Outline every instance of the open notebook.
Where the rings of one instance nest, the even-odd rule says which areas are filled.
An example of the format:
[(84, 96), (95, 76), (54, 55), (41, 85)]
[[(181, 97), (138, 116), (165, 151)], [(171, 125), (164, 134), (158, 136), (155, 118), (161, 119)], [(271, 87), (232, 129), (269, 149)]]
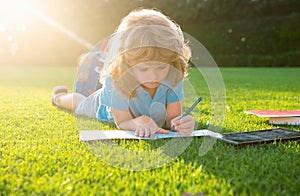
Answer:
[(300, 132), (298, 131), (291, 130), (279, 128), (275, 128), (273, 129), (261, 130), (245, 132), (225, 133), (221, 134), (222, 133), (218, 133), (208, 130), (195, 130), (191, 135), (187, 136), (182, 136), (176, 132), (171, 132), (168, 134), (157, 134), (152, 138), (148, 138), (135, 136), (133, 131), (119, 130), (84, 130), (80, 131), (80, 141), (94, 141), (101, 140), (124, 139), (130, 140), (135, 139), (149, 140), (164, 139), (172, 138), (193, 137), (201, 137), (208, 136), (238, 146), (252, 144), (267, 143), (275, 141), (279, 141), (296, 140), (300, 139)]
[(219, 133), (217, 133), (207, 130), (195, 130), (191, 135), (187, 136), (183, 136), (181, 135), (177, 132), (171, 132), (168, 134), (154, 134), (156, 135), (152, 138), (140, 137), (134, 135), (134, 131), (124, 130), (111, 130), (107, 131), (101, 130), (95, 131), (97, 130), (83, 130), (81, 131), (80, 132), (80, 141), (102, 140), (115, 139), (138, 139), (151, 140), (168, 138), (183, 137), (192, 137), (209, 136), (217, 138), (223, 136)]

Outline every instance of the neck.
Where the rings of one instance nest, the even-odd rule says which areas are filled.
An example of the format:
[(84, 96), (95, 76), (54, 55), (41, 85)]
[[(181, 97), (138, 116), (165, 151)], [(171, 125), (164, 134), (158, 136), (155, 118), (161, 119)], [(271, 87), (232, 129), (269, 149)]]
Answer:
[(158, 87), (154, 88), (148, 88), (143, 86), (144, 90), (146, 90), (150, 95), (153, 100), (153, 98), (156, 92), (157, 88)]

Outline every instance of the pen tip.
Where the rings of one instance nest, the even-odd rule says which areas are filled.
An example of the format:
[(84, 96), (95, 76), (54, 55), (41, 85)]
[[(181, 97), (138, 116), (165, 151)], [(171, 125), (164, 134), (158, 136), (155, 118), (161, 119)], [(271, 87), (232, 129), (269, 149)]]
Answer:
[(174, 127), (173, 125), (170, 129), (170, 132), (173, 132), (174, 131)]

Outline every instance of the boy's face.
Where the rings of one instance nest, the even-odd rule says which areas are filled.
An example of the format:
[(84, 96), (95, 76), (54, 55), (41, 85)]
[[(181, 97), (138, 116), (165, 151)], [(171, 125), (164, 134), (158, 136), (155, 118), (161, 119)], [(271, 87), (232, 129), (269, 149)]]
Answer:
[(150, 61), (152, 62), (143, 62), (133, 66), (132, 71), (135, 77), (141, 85), (142, 84), (144, 87), (149, 88), (157, 88), (162, 81), (166, 78), (169, 72), (169, 65), (161, 62)]

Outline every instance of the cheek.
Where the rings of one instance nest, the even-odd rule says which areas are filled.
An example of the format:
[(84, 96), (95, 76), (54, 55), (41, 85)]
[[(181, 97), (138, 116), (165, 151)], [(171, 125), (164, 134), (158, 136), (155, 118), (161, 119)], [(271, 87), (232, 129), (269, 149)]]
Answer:
[(142, 72), (141, 74), (139, 71), (133, 71), (134, 76), (136, 80), (140, 82), (143, 81), (144, 76)]
[(164, 69), (166, 70), (162, 70), (160, 73), (162, 79), (163, 78), (167, 77), (168, 73), (169, 73), (169, 69)]

